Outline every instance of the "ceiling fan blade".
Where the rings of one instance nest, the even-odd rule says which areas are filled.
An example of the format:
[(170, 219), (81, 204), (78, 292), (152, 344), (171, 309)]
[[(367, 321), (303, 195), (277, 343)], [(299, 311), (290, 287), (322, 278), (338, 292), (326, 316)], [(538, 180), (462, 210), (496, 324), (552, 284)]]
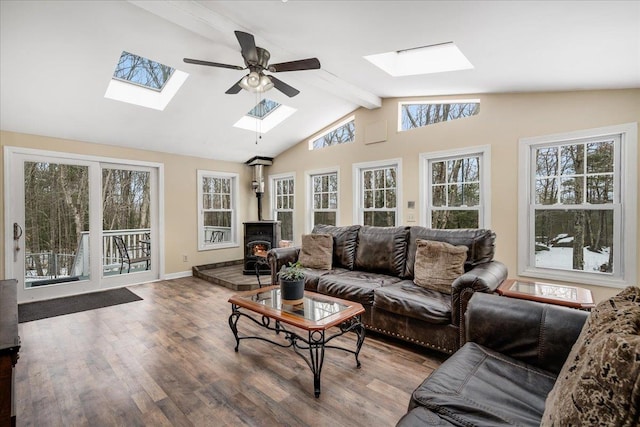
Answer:
[(308, 59), (286, 62), (276, 64), (272, 64), (268, 66), (269, 71), (274, 72), (296, 71), (303, 70), (318, 69), (321, 67), (320, 62), (317, 58), (308, 58)]
[(239, 84), (242, 79), (241, 79), (231, 87), (224, 93), (229, 94), (235, 94), (239, 93), (242, 89), (242, 88)]
[(217, 63), (213, 62), (194, 59), (187, 58), (183, 58), (183, 61), (186, 63), (209, 66), (239, 70), (244, 70), (245, 68), (240, 66), (225, 64)]
[(242, 55), (245, 60), (249, 63), (255, 64), (258, 60), (258, 56), (256, 48), (254, 36), (251, 34), (240, 31), (235, 31), (235, 34), (241, 47), (242, 51)]
[(275, 88), (279, 90), (286, 95), (290, 97), (293, 97), (300, 93), (300, 91), (287, 84), (273, 76), (268, 76), (271, 80), (273, 83)]

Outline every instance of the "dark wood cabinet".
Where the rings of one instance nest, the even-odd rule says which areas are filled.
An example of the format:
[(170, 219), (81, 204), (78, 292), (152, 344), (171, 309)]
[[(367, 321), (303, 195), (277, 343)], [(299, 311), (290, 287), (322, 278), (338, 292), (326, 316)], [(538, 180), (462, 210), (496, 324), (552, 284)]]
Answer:
[(18, 359), (18, 354), (20, 347), (20, 340), (18, 334), (17, 282), (16, 280), (2, 280), (0, 283), (0, 426), (16, 426), (16, 420), (14, 410), (14, 368)]

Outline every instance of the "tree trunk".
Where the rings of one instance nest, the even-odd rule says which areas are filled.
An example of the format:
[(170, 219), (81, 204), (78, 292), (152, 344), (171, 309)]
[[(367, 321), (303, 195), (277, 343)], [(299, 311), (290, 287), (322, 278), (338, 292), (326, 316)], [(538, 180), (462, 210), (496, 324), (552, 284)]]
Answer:
[(584, 241), (585, 211), (577, 211), (575, 214), (574, 229), (573, 252), (573, 269), (582, 271), (584, 268), (584, 254), (583, 256)]

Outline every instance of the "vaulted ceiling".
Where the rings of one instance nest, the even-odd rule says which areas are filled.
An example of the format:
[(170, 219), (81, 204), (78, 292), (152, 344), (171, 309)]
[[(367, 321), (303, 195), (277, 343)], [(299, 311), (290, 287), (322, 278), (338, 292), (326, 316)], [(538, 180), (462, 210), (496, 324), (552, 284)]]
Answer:
[[(256, 155), (273, 157), (359, 107), (378, 108), (382, 98), (512, 92), (549, 91), (640, 87), (640, 1), (331, 1), (7, 1), (0, 1), (0, 129), (5, 130), (231, 161), (242, 162)], [(232, 126), (262, 99), (253, 93), (224, 94), (246, 71), (201, 66), (183, 63), (184, 57), (244, 66), (234, 30), (253, 33), (257, 45), (269, 49), (273, 63), (317, 56), (323, 67), (319, 70), (278, 73), (277, 77), (302, 91), (291, 99), (273, 88), (262, 96), (296, 109), (295, 113), (256, 142), (256, 133)], [(177, 68), (190, 76), (163, 112), (104, 98), (104, 94), (122, 50)], [(475, 67), (469, 70), (393, 78), (367, 61), (363, 56), (453, 41)]]

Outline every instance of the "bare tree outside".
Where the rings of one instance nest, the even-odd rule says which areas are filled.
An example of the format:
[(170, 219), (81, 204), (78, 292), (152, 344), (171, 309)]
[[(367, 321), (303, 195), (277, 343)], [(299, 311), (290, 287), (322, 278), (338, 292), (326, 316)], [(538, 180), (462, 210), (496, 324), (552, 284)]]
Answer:
[[(89, 271), (75, 271), (74, 266), (82, 253), (88, 253), (89, 215), (89, 168), (84, 166), (43, 162), (25, 162), (24, 167), (25, 213), (25, 280), (30, 284), (38, 281), (78, 275), (84, 278), (88, 277)], [(150, 173), (130, 170), (103, 169), (102, 193), (103, 223), (103, 230), (117, 232), (111, 234), (115, 235), (150, 228), (150, 190), (149, 185)]]
[(336, 225), (338, 204), (338, 181), (336, 172), (321, 174), (312, 176), (312, 196), (314, 225), (319, 224), (332, 225)]
[[(535, 234), (536, 266), (577, 270), (595, 270), (607, 273), (613, 273), (613, 246), (614, 144), (610, 139), (602, 141), (561, 145), (536, 149), (536, 172), (534, 188), (535, 218)], [(556, 264), (552, 257), (544, 257), (545, 253), (555, 249), (570, 248), (572, 252), (570, 265), (562, 266)], [(585, 254), (599, 254), (590, 257), (599, 260), (595, 266), (585, 258)]]
[(35, 279), (68, 275), (76, 253), (82, 232), (89, 230), (89, 191), (88, 170), (87, 166), (80, 166), (39, 162), (24, 162), (25, 208), (25, 277)]
[(275, 219), (281, 223), (281, 236), (283, 240), (294, 240), (293, 233), (293, 213), (295, 205), (294, 204), (294, 182), (293, 178), (284, 178), (275, 180)]
[(362, 175), (363, 191), (364, 225), (379, 226), (396, 226), (397, 194), (397, 171), (396, 167), (384, 167), (381, 168), (365, 170)]
[(155, 90), (161, 90), (174, 72), (174, 68), (165, 65), (137, 55), (123, 51), (117, 65), (113, 75), (114, 78)]
[(431, 162), (431, 228), (478, 228), (479, 224), (480, 189), (480, 158), (475, 156)]
[(480, 107), (480, 103), (445, 103), (437, 104), (417, 103), (415, 104), (401, 104), (401, 129), (404, 131), (446, 121), (454, 120), (479, 114)]
[(313, 149), (318, 149), (349, 142), (353, 142), (355, 139), (355, 120), (352, 120), (347, 123), (325, 134), (312, 142)]

